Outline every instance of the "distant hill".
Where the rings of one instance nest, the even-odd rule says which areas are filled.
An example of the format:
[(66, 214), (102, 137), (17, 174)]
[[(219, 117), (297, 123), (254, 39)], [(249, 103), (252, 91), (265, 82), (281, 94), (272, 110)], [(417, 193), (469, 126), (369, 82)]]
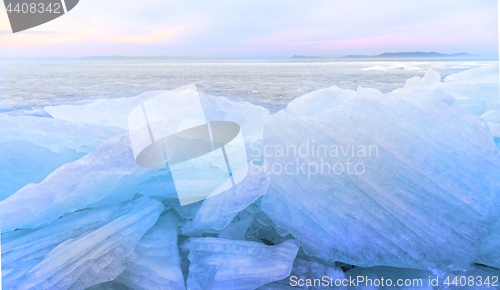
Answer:
[(289, 60), (304, 61), (310, 61), (321, 60), (326, 61), (334, 59), (379, 59), (394, 60), (399, 59), (403, 60), (408, 59), (419, 59), (423, 60), (426, 59), (430, 60), (434, 59), (453, 60), (482, 60), (497, 59), (499, 56), (486, 56), (474, 55), (467, 53), (462, 53), (446, 54), (435, 52), (390, 52), (377, 55), (358, 55), (336, 56), (316, 56), (294, 55)]
[(397, 52), (395, 53), (385, 53), (377, 55), (372, 56), (364, 55), (348, 55), (343, 58), (466, 58), (473, 57), (473, 55), (466, 53), (444, 54), (439, 53), (435, 52)]

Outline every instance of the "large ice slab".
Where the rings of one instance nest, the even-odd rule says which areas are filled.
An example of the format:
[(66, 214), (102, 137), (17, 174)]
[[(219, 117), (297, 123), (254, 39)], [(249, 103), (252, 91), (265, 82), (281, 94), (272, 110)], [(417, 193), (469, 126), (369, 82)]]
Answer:
[[(80, 105), (70, 105), (48, 106), (44, 109), (55, 119), (71, 122), (82, 122), (102, 126), (112, 126), (128, 130), (129, 128), (129, 114), (142, 103), (152, 98), (160, 97), (167, 107), (170, 103), (174, 104), (178, 102), (179, 98), (183, 98), (184, 93), (194, 94), (198, 96), (195, 85), (192, 84), (169, 91), (156, 91), (144, 93), (136, 97), (132, 97), (109, 99), (98, 99), (88, 104)], [(207, 121), (228, 121), (237, 123), (240, 127), (242, 136), (246, 145), (246, 149), (249, 150), (250, 146), (262, 146), (263, 124), (269, 115), (269, 111), (262, 107), (254, 105), (248, 102), (235, 102), (222, 97), (213, 96), (201, 93), (199, 97)], [(201, 162), (195, 161), (201, 171), (206, 170), (205, 159)], [(172, 126), (176, 122), (170, 122)], [(175, 173), (181, 176), (183, 174)], [(136, 147), (141, 145), (136, 144)]]
[(486, 121), (494, 137), (500, 137), (500, 110), (490, 110), (481, 115), (482, 119)]
[(128, 116), (132, 109), (145, 100), (153, 97), (165, 92), (166, 91), (150, 91), (134, 97), (129, 97), (97, 99), (87, 104), (67, 105), (47, 106), (43, 109), (55, 119), (75, 122), (80, 122), (121, 128), (124, 130), (128, 130)]
[(142, 192), (137, 189), (138, 185), (157, 176), (159, 171), (145, 169), (138, 166), (135, 162), (130, 145), (128, 134), (123, 134), (105, 142), (93, 152), (74, 162), (62, 165), (39, 184), (28, 184), (6, 199), (0, 202), (0, 220), (3, 232), (15, 230), (17, 228), (35, 228), (52, 221), (67, 213), (86, 208), (90, 205), (99, 202), (99, 206), (119, 203), (130, 199), (137, 193), (142, 193), (149, 196), (155, 195), (176, 197), (175, 191), (165, 191), (163, 187), (159, 187), (156, 191)]
[(125, 130), (114, 127), (104, 126), (53, 119), (49, 117), (15, 116), (0, 114), (0, 170), (4, 172), (0, 173), (0, 181), (2, 185), (0, 189), (0, 201), (11, 195), (28, 183), (37, 183), (41, 181), (51, 172), (63, 164), (74, 161), (94, 150), (102, 143), (110, 138), (123, 133)]
[(31, 229), (18, 230), (2, 234), (2, 245), (3, 281), (5, 286), (13, 289), (15, 285), (22, 284), (19, 280), (25, 273), (36, 265), (51, 251), (61, 243), (67, 240), (77, 238), (96, 230), (127, 213), (130, 209), (138, 204), (137, 201), (133, 203), (93, 210), (87, 209), (67, 214), (55, 221), (41, 228), (33, 230)]
[(315, 91), (304, 95), (296, 99), (288, 104), (287, 109), (291, 113), (304, 116), (313, 116), (340, 104), (341, 104), (347, 100), (352, 98), (356, 95), (355, 91), (344, 89), (338, 88), (337, 85), (329, 88)]
[(480, 66), (475, 68), (463, 71), (459, 73), (449, 75), (445, 77), (445, 82), (454, 83), (469, 84), (473, 85), (482, 83), (487, 84), (498, 83), (500, 79), (499, 78), (499, 67), (498, 63), (495, 65), (489, 64)]
[(82, 156), (81, 154), (66, 152), (68, 154), (62, 154), (56, 153), (44, 147), (32, 143), (28, 141), (14, 140), (16, 141), (0, 142), (0, 201), (13, 194), (28, 183), (37, 183), (42, 181), (47, 175), (60, 166), (66, 163), (74, 161)]
[[(133, 97), (128, 97), (108, 99), (98, 99), (88, 104), (78, 105), (70, 105), (48, 106), (44, 108), (54, 119), (68, 121), (86, 123), (103, 126), (111, 126), (121, 128), (125, 130), (129, 130), (128, 117), (131, 111), (141, 103), (160, 94), (168, 94), (173, 91), (152, 91)], [(245, 139), (261, 131), (264, 123), (269, 114), (268, 110), (262, 107), (245, 102), (234, 102), (222, 97), (213, 96), (205, 94), (200, 94), (200, 99), (207, 121), (231, 121), (240, 125), (243, 135)], [(196, 88), (193, 84), (176, 89), (178, 90)]]
[(279, 245), (273, 246), (267, 246), (260, 243), (245, 241), (236, 241), (214, 238), (192, 238), (183, 247), (189, 250), (189, 254), (188, 258), (191, 263), (189, 269), (189, 276), (187, 282), (187, 289), (202, 289), (223, 290), (230, 289), (234, 290), (255, 289), (262, 285), (278, 280), (282, 280), (290, 274), (293, 262), (299, 248), (298, 242), (294, 240), (289, 240)]
[[(130, 199), (134, 194), (138, 193), (149, 196), (158, 196), (174, 199), (178, 197), (170, 173), (167, 169), (150, 169), (139, 167), (135, 162), (130, 143), (129, 137), (126, 133), (110, 139), (102, 144), (94, 151), (80, 159), (71, 163), (65, 164), (54, 171), (38, 184), (29, 184), (24, 187), (0, 203), (0, 220), (2, 224), (2, 231), (6, 231), (24, 227), (33, 228), (53, 220), (66, 213), (87, 207), (89, 204), (100, 203), (108, 203), (115, 204)], [(245, 185), (241, 185), (247, 191), (242, 191), (243, 194), (253, 190), (258, 195), (251, 197), (245, 195), (246, 199), (250, 198), (249, 203), (263, 193), (258, 189), (252, 189)], [(213, 160), (208, 159), (198, 166), (208, 168)], [(186, 178), (192, 178), (187, 171)]]
[(404, 87), (406, 88), (418, 86), (429, 86), (435, 84), (439, 84), (441, 81), (441, 75), (432, 69), (429, 69), (425, 74), (423, 77), (416, 76), (411, 78), (407, 80)]
[(220, 231), (228, 225), (239, 212), (243, 210), (265, 193), (269, 184), (269, 174), (261, 167), (253, 167), (254, 170), (249, 172), (243, 181), (232, 188), (220, 194), (206, 198), (202, 204), (193, 220), (193, 228), (201, 232), (206, 231)]
[(180, 290), (185, 289), (183, 276), (180, 266), (180, 260), (177, 242), (177, 225), (178, 221), (172, 213), (161, 216), (157, 222), (143, 237), (137, 245), (134, 252), (137, 256), (127, 267), (121, 275), (113, 281), (135, 290), (163, 289), (176, 290)]
[(265, 126), (266, 163), (271, 172), (271, 185), (262, 200), (262, 210), (270, 216), (277, 226), (287, 229), (300, 242), (307, 253), (329, 260), (364, 266), (385, 265), (418, 268), (431, 268), (436, 266), (452, 269), (468, 269), (477, 256), (480, 239), (487, 234), (498, 217), (500, 182), (500, 154), (484, 121), (460, 107), (451, 95), (442, 88), (421, 84), (400, 89), (388, 94), (383, 94), (376, 90), (359, 88), (354, 97), (341, 103), (327, 102), (316, 115), (305, 108), (294, 109), (301, 98), (290, 103), (288, 108), (271, 116)]
[(263, 107), (252, 104), (248, 102), (235, 102), (223, 97), (214, 96), (201, 93), (200, 96), (200, 100), (205, 113), (205, 116), (208, 121), (229, 121), (237, 123), (241, 127), (241, 131), (247, 145), (262, 138), (262, 131), (265, 122), (269, 116), (269, 111)]
[(479, 263), (490, 266), (500, 269), (500, 220), (497, 220), (491, 231), (481, 240), (481, 244), (479, 246), (479, 255), (477, 259), (477, 263)]
[[(135, 164), (131, 150), (129, 137), (125, 134), (111, 138), (87, 156), (70, 164), (66, 164), (56, 170), (39, 184), (26, 186), (0, 205), (0, 219), (3, 223), (3, 228), (8, 230), (23, 227), (33, 227), (49, 221), (65, 213), (80, 209), (94, 203), (116, 203), (129, 199), (136, 193), (151, 196), (157, 196), (173, 200), (177, 198), (176, 190), (169, 169), (151, 170), (141, 168)], [(81, 122), (88, 127), (113, 126), (127, 129), (129, 112), (141, 102), (164, 92), (158, 91), (143, 94), (137, 97), (100, 100), (84, 105), (67, 105), (45, 108), (57, 119), (42, 118), (65, 124)], [(262, 130), (263, 124), (269, 115), (269, 111), (261, 107), (245, 102), (234, 102), (221, 97), (217, 97), (201, 94), (201, 102), (207, 112), (207, 121), (230, 121), (238, 123), (248, 148), (262, 146)], [(201, 171), (210, 169), (214, 160), (206, 158), (197, 164)], [(188, 170), (182, 177), (190, 181), (193, 176)], [(251, 202), (257, 197), (244, 197)], [(22, 206), (23, 218), (18, 218)], [(38, 135), (43, 136), (44, 131)], [(204, 176), (198, 176), (201, 180)], [(50, 139), (51, 135), (46, 136)]]
[(477, 115), (481, 115), (490, 110), (500, 110), (499, 77), (499, 67), (497, 63), (496, 65), (485, 65), (469, 70), (447, 76), (444, 82), (437, 85), (442, 87), (452, 94), (460, 105), (469, 111)]
[[(115, 279), (126, 268), (128, 263), (135, 258), (133, 254), (134, 248), (142, 237), (157, 221), (164, 208), (160, 202), (145, 197), (141, 197), (116, 209), (115, 218), (103, 226), (91, 231), (66, 240), (55, 247), (38, 263), (18, 279), (13, 289), (84, 289), (97, 284)], [(25, 238), (27, 242), (36, 243), (33, 239), (37, 236), (43, 236), (45, 244), (57, 242), (71, 231), (69, 224), (63, 224), (66, 230), (56, 235), (52, 232), (57, 228), (48, 228), (46, 237), (43, 229), (39, 230), (35, 235), (31, 234), (29, 238)], [(84, 219), (76, 221), (91, 223), (82, 223), (83, 228), (94, 225), (98, 222), (93, 215), (89, 220)], [(27, 246), (22, 248), (28, 253), (34, 249)], [(108, 213), (104, 212), (100, 213), (105, 220)], [(32, 247), (44, 248), (32, 243)], [(40, 255), (38, 251), (33, 251), (35, 255)], [(81, 229), (77, 227), (72, 228), (77, 231)], [(18, 251), (12, 255), (20, 255)], [(16, 246), (14, 239), (12, 246)]]
[(77, 152), (89, 153), (95, 149), (103, 142), (110, 138), (125, 132), (125, 130), (114, 127), (91, 124), (84, 122), (79, 122), (60, 120), (44, 117), (22, 116), (12, 116), (4, 114), (0, 114), (0, 142), (16, 141), (28, 141), (35, 144), (63, 154), (65, 150), (71, 149)]
[(122, 206), (95, 210), (84, 210), (65, 215), (58, 220), (43, 227), (35, 230), (20, 230), (12, 232), (7, 232), (2, 235), (2, 249), (3, 283), (5, 287), (10, 289), (22, 283), (21, 277), (32, 268), (42, 261), (44, 257), (58, 245), (64, 241), (75, 238), (101, 227), (112, 220), (116, 215), (117, 210)]

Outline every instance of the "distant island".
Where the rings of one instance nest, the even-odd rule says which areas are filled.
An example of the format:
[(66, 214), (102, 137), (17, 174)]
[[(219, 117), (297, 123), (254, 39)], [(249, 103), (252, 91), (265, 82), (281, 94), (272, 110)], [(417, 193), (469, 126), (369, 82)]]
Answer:
[(467, 53), (463, 53), (445, 54), (434, 52), (397, 52), (395, 53), (384, 53), (377, 55), (370, 56), (368, 55), (349, 55), (343, 57), (345, 58), (469, 58), (475, 56)]
[(332, 55), (318, 56), (294, 55), (288, 60), (293, 61), (321, 61), (344, 60), (394, 60), (399, 60), (403, 61), (408, 60), (417, 60), (421, 61), (426, 60), (459, 60), (457, 61), (470, 60), (484, 61), (489, 60), (498, 60), (498, 55), (487, 56), (485, 55), (475, 55), (462, 52), (460, 53), (446, 54), (435, 52), (388, 52), (376, 55)]

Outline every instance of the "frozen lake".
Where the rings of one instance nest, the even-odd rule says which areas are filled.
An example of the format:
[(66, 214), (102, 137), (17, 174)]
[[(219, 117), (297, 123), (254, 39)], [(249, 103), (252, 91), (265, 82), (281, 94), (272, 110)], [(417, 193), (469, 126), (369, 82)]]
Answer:
[(63, 60), (49, 61), (45, 60), (29, 61), (0, 59), (0, 111), (8, 111), (22, 109), (41, 108), (47, 105), (87, 102), (93, 99), (132, 96), (148, 91), (173, 89), (191, 83), (196, 83), (200, 92), (221, 96), (238, 101), (244, 100), (266, 107), (272, 112), (282, 109), (292, 100), (309, 92), (335, 85), (345, 89), (355, 89), (359, 86), (377, 89), (385, 93), (404, 86), (406, 79), (415, 76), (423, 76), (427, 69), (431, 68), (441, 73), (442, 77), (491, 62), (470, 61), (351, 61), (311, 62), (229, 62), (197, 62), (126, 60)]

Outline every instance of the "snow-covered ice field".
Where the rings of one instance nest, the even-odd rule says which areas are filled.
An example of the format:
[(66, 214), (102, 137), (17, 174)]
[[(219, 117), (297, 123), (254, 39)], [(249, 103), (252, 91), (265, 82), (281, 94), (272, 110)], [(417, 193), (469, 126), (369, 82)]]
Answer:
[[(331, 277), (333, 281), (362, 276), (374, 279), (423, 279), (423, 286), (361, 287), (340, 286), (335, 289), (500, 289), (500, 103), (498, 62), (404, 62), (162, 63), (71, 61), (2, 61), (0, 68), (0, 179), (1, 272), (3, 289), (297, 289), (290, 282), (299, 279)], [(244, 180), (231, 189), (202, 201), (181, 207), (169, 169), (146, 169), (136, 165), (128, 131), (128, 113), (142, 102), (169, 90), (196, 82), (207, 121), (230, 121), (241, 125), (250, 170)], [(210, 174), (214, 161), (208, 158), (194, 165)], [(442, 283), (466, 276), (469, 286)], [(439, 278), (439, 286), (428, 285), (428, 277)], [(195, 179), (188, 171), (182, 178)]]

